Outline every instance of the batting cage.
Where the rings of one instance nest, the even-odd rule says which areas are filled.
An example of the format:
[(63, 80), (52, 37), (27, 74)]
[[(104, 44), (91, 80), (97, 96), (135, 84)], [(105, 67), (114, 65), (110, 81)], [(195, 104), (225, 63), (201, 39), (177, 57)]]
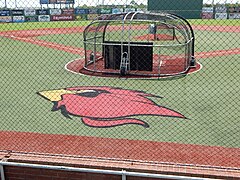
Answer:
[(121, 75), (122, 76), (127, 75), (153, 77), (156, 76), (172, 76), (186, 73), (191, 67), (195, 67), (194, 50), (194, 34), (191, 26), (186, 19), (176, 15), (165, 13), (152, 13), (130, 12), (128, 13), (114, 14), (101, 16), (89, 24), (84, 31), (85, 63), (84, 68), (85, 70), (97, 73)]

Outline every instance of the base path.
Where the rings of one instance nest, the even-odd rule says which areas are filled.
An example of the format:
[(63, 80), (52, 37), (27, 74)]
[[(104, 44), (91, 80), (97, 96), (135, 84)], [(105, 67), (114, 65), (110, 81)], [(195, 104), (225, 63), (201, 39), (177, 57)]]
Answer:
[(240, 27), (238, 26), (228, 26), (212, 25), (193, 25), (192, 28), (193, 26), (193, 30), (211, 31), (218, 32), (224, 32), (239, 33), (240, 31)]

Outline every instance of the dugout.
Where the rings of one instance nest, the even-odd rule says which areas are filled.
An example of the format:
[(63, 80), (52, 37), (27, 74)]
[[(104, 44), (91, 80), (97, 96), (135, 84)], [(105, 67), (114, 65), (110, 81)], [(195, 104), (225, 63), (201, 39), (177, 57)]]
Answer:
[(181, 74), (185, 72), (195, 64), (194, 53), (194, 36), (193, 31), (189, 23), (184, 18), (174, 15), (166, 13), (152, 13), (131, 12), (127, 13), (103, 15), (92, 21), (84, 30), (84, 41), (85, 57), (84, 70), (96, 73), (128, 75), (153, 76), (164, 76)]

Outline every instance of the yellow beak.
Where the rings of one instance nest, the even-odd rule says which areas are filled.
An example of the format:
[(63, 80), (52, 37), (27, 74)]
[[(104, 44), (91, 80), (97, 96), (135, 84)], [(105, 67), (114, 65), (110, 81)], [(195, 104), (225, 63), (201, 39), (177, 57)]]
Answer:
[(94, 90), (72, 90), (58, 89), (60, 90), (55, 90), (43, 91), (39, 92), (40, 95), (51, 101), (59, 101), (63, 98), (60, 97), (65, 94), (74, 94), (81, 93), (90, 92), (94, 92)]

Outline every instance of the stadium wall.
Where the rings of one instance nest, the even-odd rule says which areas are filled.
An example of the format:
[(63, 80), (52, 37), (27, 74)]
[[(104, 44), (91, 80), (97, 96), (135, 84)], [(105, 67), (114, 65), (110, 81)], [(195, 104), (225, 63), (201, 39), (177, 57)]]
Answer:
[[(125, 12), (129, 12), (140, 11), (135, 8), (116, 8), (86, 9), (76, 8), (74, 9), (4, 9), (0, 10), (0, 23), (7, 23), (38, 22), (61, 21), (72, 21), (74, 20), (79, 21), (88, 20), (92, 20), (102, 14), (115, 14)], [(203, 7), (202, 0), (192, 1), (184, 0), (176, 1), (173, 6), (172, 0), (169, 5), (169, 1), (165, 0), (157, 0), (160, 2), (155, 4), (155, 0), (148, 0), (148, 10), (154, 12), (158, 12), (162, 11), (176, 14), (180, 15), (188, 19), (240, 19), (240, 7), (236, 6), (230, 7), (216, 5), (215, 7)]]

